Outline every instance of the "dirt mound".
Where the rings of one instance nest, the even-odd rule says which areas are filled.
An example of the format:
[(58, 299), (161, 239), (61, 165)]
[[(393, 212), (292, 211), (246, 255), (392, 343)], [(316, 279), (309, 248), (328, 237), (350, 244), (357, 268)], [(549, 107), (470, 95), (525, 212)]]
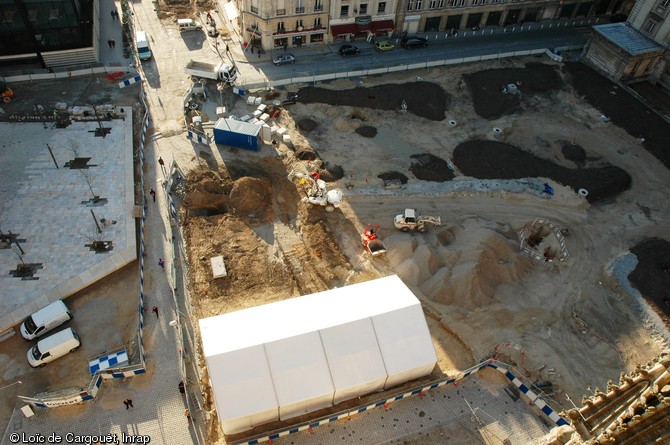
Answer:
[(249, 217), (261, 220), (267, 220), (271, 219), (273, 215), (272, 206), (272, 184), (266, 180), (250, 177), (244, 177), (235, 181), (235, 183), (230, 193), (229, 205), (229, 210), (242, 217)]
[(305, 118), (298, 121), (298, 128), (303, 131), (308, 132), (310, 132), (315, 129), (318, 125), (314, 120), (307, 118)]
[(377, 177), (385, 181), (391, 181), (396, 180), (400, 181), (401, 184), (406, 184), (408, 181), (408, 177), (402, 173), (394, 171), (389, 171), (391, 172), (385, 172), (378, 175)]
[[(492, 120), (521, 111), (521, 96), (539, 94), (562, 87), (563, 83), (557, 71), (551, 66), (540, 63), (528, 63), (525, 68), (490, 69), (462, 76), (472, 93), (475, 111), (481, 117)], [(515, 85), (519, 94), (511, 92), (503, 95), (503, 88), (510, 84)]]
[(227, 211), (228, 197), (233, 184), (225, 171), (214, 171), (202, 168), (192, 171), (188, 176), (186, 182), (186, 191), (187, 195), (182, 204), (186, 208), (190, 210), (204, 210), (209, 212), (224, 213)]
[(326, 161), (317, 171), (321, 179), (327, 182), (331, 182), (336, 181), (344, 177), (344, 171), (341, 165), (331, 165)]
[(409, 112), (421, 117), (436, 121), (444, 120), (448, 95), (439, 85), (427, 82), (412, 82), (400, 85), (394, 84), (388, 84), (371, 87), (358, 87), (353, 89), (341, 90), (328, 89), (317, 87), (306, 87), (299, 90), (300, 103), (324, 103), (341, 106), (363, 107), (384, 110), (399, 110), (404, 100)]
[(418, 179), (437, 182), (443, 182), (448, 181), (454, 178), (454, 175), (447, 162), (439, 157), (429, 154), (417, 154), (410, 156), (411, 160), (410, 170), (416, 177)]
[(377, 134), (377, 128), (372, 126), (361, 126), (355, 130), (356, 133), (363, 137), (370, 138), (374, 138)]
[[(313, 264), (320, 264), (321, 267), (314, 267), (314, 269), (321, 279), (327, 286), (331, 286), (337, 281), (345, 280), (351, 267), (347, 257), (342, 251), (329, 226), (322, 220), (302, 225), (302, 235), (306, 246), (311, 246), (310, 252), (312, 256), (316, 257)], [(318, 211), (322, 209), (315, 209)]]
[(580, 145), (572, 143), (565, 143), (562, 147), (562, 153), (565, 159), (575, 162), (577, 165), (581, 165), (586, 159), (586, 154), (584, 149)]
[(298, 147), (295, 151), (295, 155), (297, 159), (302, 160), (306, 160), (311, 161), (316, 160), (318, 156), (316, 152), (310, 147)]
[(453, 156), (454, 162), (464, 175), (482, 179), (518, 179), (530, 177), (550, 178), (561, 184), (572, 187), (576, 191), (583, 188), (588, 191), (587, 200), (592, 203), (611, 196), (615, 196), (629, 188), (631, 183), (631, 177), (626, 171), (614, 166), (608, 166), (596, 168), (571, 169), (560, 166), (548, 160), (540, 158), (517, 147), (507, 144), (494, 141), (480, 141), (466, 141), (455, 148)]
[(664, 302), (670, 298), (670, 242), (659, 238), (650, 238), (644, 240), (633, 247), (630, 251), (637, 256), (638, 263), (634, 270), (629, 275), (629, 280), (657, 310), (665, 315), (666, 321), (670, 316), (670, 306)]

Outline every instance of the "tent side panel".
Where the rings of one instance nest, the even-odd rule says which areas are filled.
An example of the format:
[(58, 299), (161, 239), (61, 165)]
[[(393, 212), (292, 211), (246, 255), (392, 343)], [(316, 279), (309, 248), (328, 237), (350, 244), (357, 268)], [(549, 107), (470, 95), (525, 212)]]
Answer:
[(416, 305), (372, 317), (373, 324), (388, 376), (385, 388), (389, 388), (398, 384), (427, 375), (433, 370), (437, 360), (431, 337), (421, 306), (418, 300)]
[(331, 406), (334, 393), (334, 388), (329, 368), (318, 331), (313, 332), (265, 344), (265, 349), (279, 405), (279, 415), (282, 420)]
[(387, 375), (370, 317), (326, 329), (320, 331), (322, 341), (335, 387), (334, 404), (338, 403), (383, 389)]

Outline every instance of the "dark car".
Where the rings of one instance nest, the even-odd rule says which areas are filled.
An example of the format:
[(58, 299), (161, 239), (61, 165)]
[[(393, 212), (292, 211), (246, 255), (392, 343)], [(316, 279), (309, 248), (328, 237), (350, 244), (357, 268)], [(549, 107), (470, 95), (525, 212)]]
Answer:
[(401, 46), (404, 48), (408, 48), (427, 47), (428, 43), (428, 40), (424, 38), (420, 37), (406, 37), (401, 40)]
[(282, 53), (277, 55), (273, 56), (273, 62), (275, 65), (292, 64), (295, 62), (295, 58), (292, 54), (286, 53)]
[(355, 55), (359, 54), (359, 50), (356, 46), (346, 44), (348, 45), (344, 45), (339, 48), (339, 54), (342, 56)]

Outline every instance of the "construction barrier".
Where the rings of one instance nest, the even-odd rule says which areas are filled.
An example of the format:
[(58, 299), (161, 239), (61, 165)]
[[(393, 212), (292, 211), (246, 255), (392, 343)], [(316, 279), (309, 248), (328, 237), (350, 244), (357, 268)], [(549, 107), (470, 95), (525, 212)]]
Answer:
[(118, 84), (119, 88), (124, 88), (135, 83), (141, 82), (141, 80), (142, 80), (140, 75), (137, 75), (133, 77), (125, 80), (124, 80)]
[(304, 431), (310, 431), (319, 426), (347, 418), (380, 407), (387, 408), (389, 404), (416, 395), (422, 396), (428, 391), (447, 385), (456, 383), (473, 374), (485, 368), (490, 367), (500, 372), (509, 380), (537, 407), (557, 426), (569, 425), (568, 421), (563, 418), (527, 385), (523, 381), (523, 376), (518, 376), (512, 366), (493, 359), (489, 359), (479, 364), (474, 366), (452, 378), (440, 380), (429, 385), (414, 389), (371, 404), (359, 407), (329, 416), (287, 427), (281, 430), (272, 432), (263, 436), (232, 443), (235, 445), (254, 445), (275, 440), (282, 437)]
[(187, 138), (193, 141), (203, 145), (208, 146), (210, 145), (210, 139), (208, 135), (204, 134), (205, 135), (199, 134), (199, 133), (192, 130), (187, 130)]

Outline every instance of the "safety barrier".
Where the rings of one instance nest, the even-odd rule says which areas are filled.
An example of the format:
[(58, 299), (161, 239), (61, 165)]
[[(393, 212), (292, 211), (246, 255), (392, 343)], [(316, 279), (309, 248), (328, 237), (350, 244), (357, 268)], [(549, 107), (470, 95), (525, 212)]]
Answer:
[(118, 84), (119, 88), (124, 88), (130, 85), (140, 82), (142, 80), (140, 75), (137, 75), (133, 77), (128, 79), (124, 80)]
[(557, 257), (560, 262), (566, 261), (570, 257), (566, 244), (565, 239), (560, 229), (556, 228), (553, 223), (544, 218), (536, 218), (530, 226), (525, 227), (519, 232), (520, 242), (520, 250), (525, 254), (537, 260), (548, 262), (554, 262), (552, 258), (545, 257), (542, 253), (532, 248), (527, 242), (527, 241), (531, 234), (534, 227), (538, 225), (544, 225), (550, 228), (550, 229), (558, 241), (561, 249), (561, 255)]
[(187, 138), (193, 141), (203, 145), (208, 146), (210, 145), (210, 138), (208, 135), (204, 134), (204, 135), (197, 132), (193, 130), (187, 130)]
[(232, 443), (236, 445), (255, 445), (266, 442), (270, 442), (278, 438), (304, 431), (311, 431), (316, 427), (347, 418), (380, 407), (387, 408), (389, 404), (412, 396), (423, 396), (428, 391), (447, 385), (456, 383), (473, 374), (485, 368), (490, 367), (500, 372), (517, 387), (524, 396), (539, 409), (557, 426), (568, 425), (568, 421), (563, 418), (527, 385), (523, 381), (523, 376), (518, 375), (511, 365), (493, 359), (489, 359), (479, 364), (474, 366), (452, 378), (442, 379), (431, 384), (408, 391), (377, 402), (325, 417), (295, 425), (251, 439), (247, 439)]

